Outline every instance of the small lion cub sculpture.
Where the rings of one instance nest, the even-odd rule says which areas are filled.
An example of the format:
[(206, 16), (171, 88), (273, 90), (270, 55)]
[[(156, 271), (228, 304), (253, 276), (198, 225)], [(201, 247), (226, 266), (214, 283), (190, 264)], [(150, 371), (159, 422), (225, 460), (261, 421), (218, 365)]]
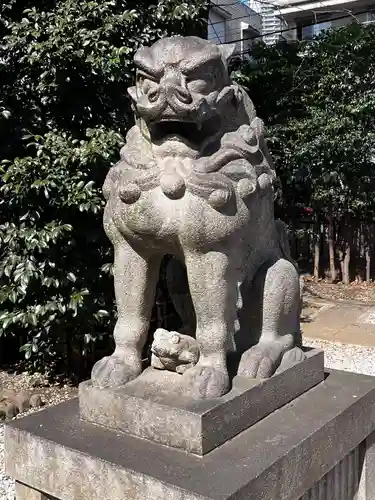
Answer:
[(197, 341), (191, 336), (178, 333), (174, 331), (170, 332), (164, 329), (160, 328), (154, 332), (154, 340), (151, 349), (152, 354), (151, 359), (151, 366), (156, 369), (172, 371), (182, 374), (188, 369), (196, 365), (199, 359), (199, 347)]

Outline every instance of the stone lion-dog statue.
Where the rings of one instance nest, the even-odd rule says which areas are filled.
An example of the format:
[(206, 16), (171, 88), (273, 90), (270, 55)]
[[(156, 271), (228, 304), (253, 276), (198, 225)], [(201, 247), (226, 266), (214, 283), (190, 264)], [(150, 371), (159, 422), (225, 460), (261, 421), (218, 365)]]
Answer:
[[(189, 397), (197, 399), (216, 398), (229, 392), (231, 385), (227, 364), (230, 339), (235, 339), (234, 326), (238, 318), (244, 325), (239, 344), (249, 344), (242, 350), (237, 375), (266, 378), (274, 374), (286, 353), (300, 345), (300, 290), (298, 273), (290, 257), (285, 225), (273, 217), (275, 171), (264, 137), (263, 122), (257, 117), (253, 104), (243, 89), (230, 79), (228, 64), (234, 47), (216, 45), (200, 38), (175, 36), (161, 39), (150, 47), (141, 47), (135, 55), (136, 85), (128, 89), (134, 108), (136, 124), (129, 131), (118, 163), (109, 170), (103, 189), (105, 199), (104, 228), (114, 247), (114, 276), (118, 318), (114, 331), (115, 347), (113, 354), (98, 361), (92, 369), (92, 383), (98, 387), (119, 387), (138, 377), (142, 371), (141, 353), (147, 339), (151, 313), (162, 258), (168, 254), (185, 266), (189, 291), (196, 318), (195, 338), (199, 346), (199, 361), (180, 375)], [(239, 307), (239, 290), (242, 295), (242, 311)]]

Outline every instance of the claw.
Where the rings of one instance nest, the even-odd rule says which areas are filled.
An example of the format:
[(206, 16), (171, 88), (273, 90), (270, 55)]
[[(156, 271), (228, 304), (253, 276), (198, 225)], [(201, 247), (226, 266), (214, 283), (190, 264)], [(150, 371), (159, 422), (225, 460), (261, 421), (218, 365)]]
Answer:
[(126, 363), (119, 357), (113, 355), (105, 357), (96, 363), (92, 369), (91, 380), (94, 386), (102, 388), (116, 388), (124, 385), (131, 380), (135, 379), (141, 372), (141, 366), (132, 366)]
[(246, 377), (257, 378), (268, 378), (272, 376), (278, 368), (280, 364), (284, 354), (292, 348), (289, 344), (283, 341), (274, 341), (272, 342), (263, 342), (259, 343), (248, 350), (242, 355), (238, 371), (238, 375)]
[(198, 400), (203, 399), (214, 399), (222, 396), (228, 392), (230, 387), (228, 372), (207, 366), (203, 366), (198, 364), (186, 371), (183, 376), (186, 383), (187, 392), (188, 396)]

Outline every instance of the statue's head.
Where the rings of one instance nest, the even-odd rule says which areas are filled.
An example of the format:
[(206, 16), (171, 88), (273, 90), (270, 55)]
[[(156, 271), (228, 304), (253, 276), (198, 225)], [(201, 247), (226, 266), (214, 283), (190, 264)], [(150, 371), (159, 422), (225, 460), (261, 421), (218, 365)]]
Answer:
[(129, 88), (137, 123), (127, 134), (127, 142), (121, 152), (121, 159), (128, 167), (121, 172), (133, 172), (132, 182), (122, 189), (121, 199), (127, 203), (133, 203), (139, 199), (141, 192), (159, 186), (167, 197), (174, 200), (182, 198), (187, 190), (196, 195), (207, 199), (209, 204), (216, 209), (220, 209), (235, 199), (236, 192), (245, 199), (256, 190), (258, 177), (265, 172), (272, 182), (274, 173), (263, 135), (263, 123), (257, 117), (251, 100), (243, 89), (230, 79), (228, 63), (234, 51), (234, 45), (217, 45), (201, 38), (176, 36), (161, 39), (150, 47), (143, 47), (135, 54), (136, 76), (136, 86)]
[(228, 71), (228, 61), (235, 47), (226, 45), (220, 46), (208, 41), (195, 37), (184, 37), (176, 36), (162, 39), (150, 47), (144, 47), (138, 50), (135, 56), (136, 73), (136, 86), (129, 89), (136, 115), (146, 126), (146, 131), (153, 143), (160, 144), (169, 140), (179, 141), (198, 148), (201, 142), (223, 127), (223, 114), (229, 102), (234, 100), (234, 91)]

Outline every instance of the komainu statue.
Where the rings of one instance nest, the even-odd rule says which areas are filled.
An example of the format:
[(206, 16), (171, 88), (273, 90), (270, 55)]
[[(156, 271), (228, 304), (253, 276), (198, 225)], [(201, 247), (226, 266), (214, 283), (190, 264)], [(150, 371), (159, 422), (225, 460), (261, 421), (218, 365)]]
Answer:
[[(114, 333), (116, 347), (113, 354), (97, 362), (92, 371), (92, 384), (101, 387), (119, 387), (139, 376), (142, 370), (141, 355), (147, 336), (161, 260), (166, 255), (170, 255), (184, 267), (195, 316), (195, 336), (199, 349), (199, 360), (179, 375), (189, 397), (199, 399), (220, 397), (230, 390), (227, 362), (229, 349), (241, 351), (237, 375), (266, 378), (273, 375), (287, 352), (298, 350), (300, 339), (300, 291), (298, 274), (290, 257), (285, 227), (280, 221), (275, 221), (273, 212), (275, 171), (265, 141), (262, 121), (257, 117), (252, 102), (242, 88), (230, 80), (227, 63), (233, 52), (233, 47), (220, 46), (196, 37), (163, 38), (150, 47), (142, 47), (136, 54), (136, 85), (129, 89), (137, 124), (129, 131), (118, 163), (109, 171), (103, 190), (107, 201), (103, 224), (115, 251), (114, 273), (118, 318)], [(240, 324), (240, 331), (235, 331), (235, 324)]]

